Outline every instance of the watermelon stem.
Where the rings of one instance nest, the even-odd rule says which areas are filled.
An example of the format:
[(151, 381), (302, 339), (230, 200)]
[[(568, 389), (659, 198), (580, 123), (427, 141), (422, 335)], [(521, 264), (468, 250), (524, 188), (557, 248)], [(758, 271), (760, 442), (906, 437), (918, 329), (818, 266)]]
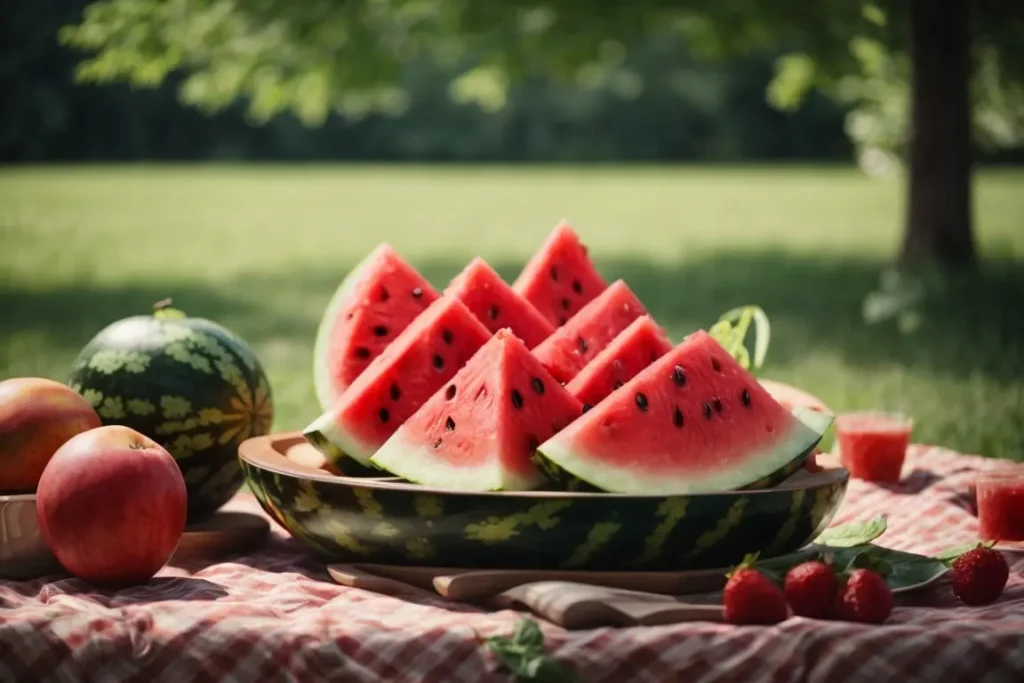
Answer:
[(168, 297), (153, 303), (153, 313), (154, 317), (160, 320), (175, 319), (180, 319), (186, 317), (185, 313), (179, 309), (173, 308), (173, 299)]

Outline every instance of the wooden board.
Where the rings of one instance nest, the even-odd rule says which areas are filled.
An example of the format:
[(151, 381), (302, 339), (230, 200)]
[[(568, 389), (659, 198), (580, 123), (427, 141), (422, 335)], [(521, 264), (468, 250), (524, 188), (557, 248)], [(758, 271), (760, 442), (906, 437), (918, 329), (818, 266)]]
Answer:
[(188, 526), (182, 537), (171, 561), (201, 557), (210, 557), (230, 553), (244, 553), (256, 549), (264, 543), (269, 533), (269, 524), (265, 518), (255, 514), (237, 511), (219, 511), (207, 520)]

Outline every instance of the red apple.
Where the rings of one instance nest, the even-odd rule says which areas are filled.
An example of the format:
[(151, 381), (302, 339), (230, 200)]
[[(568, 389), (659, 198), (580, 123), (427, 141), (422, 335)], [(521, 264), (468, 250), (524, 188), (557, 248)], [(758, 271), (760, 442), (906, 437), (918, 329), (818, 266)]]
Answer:
[(185, 483), (179, 468), (170, 453), (154, 441), (132, 429), (121, 425), (110, 425), (87, 431), (72, 438), (57, 450), (42, 473), (37, 492), (37, 512), (43, 538), (62, 566), (74, 575), (94, 583), (136, 583), (148, 580), (166, 564), (178, 545), (186, 524), (187, 498)]
[(24, 377), (10, 379), (0, 382), (0, 491), (17, 492), (30, 492), (35, 490), (42, 472), (55, 452), (71, 437), (101, 425), (101, 420), (91, 405), (73, 389), (61, 383), (43, 378)]

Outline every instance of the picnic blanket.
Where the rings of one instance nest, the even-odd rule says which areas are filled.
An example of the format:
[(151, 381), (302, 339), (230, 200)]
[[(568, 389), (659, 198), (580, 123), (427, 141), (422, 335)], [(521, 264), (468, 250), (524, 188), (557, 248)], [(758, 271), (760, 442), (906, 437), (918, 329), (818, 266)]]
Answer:
[[(58, 576), (28, 581), (0, 581), (0, 682), (78, 681), (187, 683), (193, 681), (401, 681), (465, 683), (512, 680), (480, 643), (480, 638), (512, 632), (523, 614), (509, 610), (493, 612), (432, 597), (404, 600), (331, 583), (322, 565), (276, 525), (272, 539), (258, 552), (217, 562), (167, 567), (148, 584), (119, 590), (97, 590), (76, 579)], [(550, 652), (586, 682), (734, 681), (748, 683), (771, 681), (977, 683), (1024, 681), (1024, 555), (1010, 555), (1012, 575), (1001, 599), (988, 607), (969, 608), (960, 604), (944, 581), (927, 590), (900, 596), (890, 621), (882, 627), (794, 618), (773, 627), (742, 627), (702, 622), (666, 626), (568, 631), (543, 623)], [(854, 479), (835, 523), (887, 514), (890, 525), (877, 544), (927, 554), (976, 538), (972, 482), (975, 471), (1000, 466), (1000, 462), (916, 444), (907, 455), (911, 473), (899, 487), (887, 488)], [(259, 510), (252, 498), (242, 494), (229, 505), (237, 509)]]

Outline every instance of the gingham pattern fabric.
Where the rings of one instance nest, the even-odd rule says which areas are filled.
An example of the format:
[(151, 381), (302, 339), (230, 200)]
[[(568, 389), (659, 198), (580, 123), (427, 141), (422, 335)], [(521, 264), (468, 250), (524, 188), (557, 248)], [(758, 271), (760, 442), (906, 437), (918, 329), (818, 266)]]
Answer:
[[(521, 615), (511, 611), (488, 612), (435, 597), (409, 601), (336, 585), (300, 546), (275, 527), (275, 537), (260, 552), (209, 565), (169, 566), (148, 584), (115, 591), (96, 591), (77, 579), (57, 577), (24, 582), (0, 581), (0, 678), (2, 682), (86, 681), (108, 683), (131, 681), (186, 683), (193, 681), (378, 681), (457, 682), (510, 681), (479, 643), (479, 638), (512, 631)], [(740, 682), (779, 681), (901, 683), (1005, 683), (1024, 681), (1024, 554), (1014, 554), (1010, 582), (998, 603), (977, 609), (961, 606), (945, 584), (901, 597), (888, 625), (871, 626), (793, 618), (773, 627), (742, 627), (705, 623), (568, 632), (544, 623), (550, 650), (585, 682)], [(976, 470), (1001, 466), (999, 462), (916, 445), (907, 456), (914, 471), (900, 487), (891, 489), (853, 480), (836, 523), (887, 512), (890, 528), (878, 543), (916, 552), (931, 552), (975, 538), (971, 483)], [(253, 500), (241, 496), (231, 506), (256, 510)]]

